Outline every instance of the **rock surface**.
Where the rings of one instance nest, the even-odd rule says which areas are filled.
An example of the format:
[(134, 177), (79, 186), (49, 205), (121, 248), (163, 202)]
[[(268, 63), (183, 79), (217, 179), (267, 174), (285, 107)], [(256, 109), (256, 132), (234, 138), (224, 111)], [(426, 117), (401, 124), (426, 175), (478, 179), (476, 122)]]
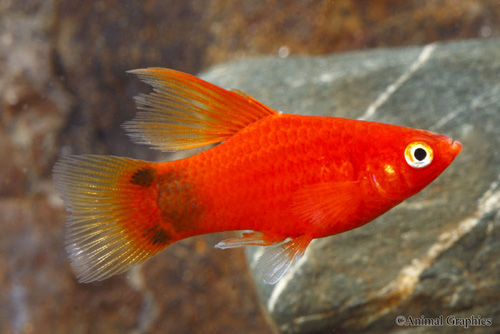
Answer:
[[(368, 225), (348, 233), (314, 241), (303, 259), (273, 287), (257, 281), (262, 302), (282, 333), (324, 333), (329, 332), (352, 333), (456, 333), (465, 327), (446, 325), (446, 317), (466, 318), (477, 317), (491, 319), (491, 326), (473, 326), (472, 331), (480, 333), (497, 333), (500, 329), (500, 156), (500, 40), (491, 40), (429, 45), (417, 47), (344, 54), (319, 58), (266, 59), (218, 66), (203, 76), (209, 80), (226, 87), (237, 87), (273, 107), (291, 113), (337, 116), (366, 119), (426, 129), (445, 134), (461, 141), (465, 147), (454, 163), (428, 188)], [(398, 315), (431, 318), (444, 317), (444, 326), (434, 327), (421, 326), (400, 328), (395, 322)], [(259, 253), (258, 247), (248, 254), (252, 266)]]

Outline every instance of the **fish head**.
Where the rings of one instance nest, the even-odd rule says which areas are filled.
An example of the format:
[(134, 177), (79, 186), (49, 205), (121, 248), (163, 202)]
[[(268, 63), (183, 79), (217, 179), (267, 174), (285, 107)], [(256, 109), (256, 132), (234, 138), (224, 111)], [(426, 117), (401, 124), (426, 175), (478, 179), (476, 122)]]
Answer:
[(368, 137), (370, 138), (369, 147), (365, 154), (365, 178), (371, 182), (372, 188), (380, 197), (389, 198), (395, 202), (399, 202), (419, 192), (440, 175), (452, 162), (460, 152), (463, 144), (444, 135), (436, 134), (428, 131), (389, 125), (380, 125), (377, 129), (372, 128)]

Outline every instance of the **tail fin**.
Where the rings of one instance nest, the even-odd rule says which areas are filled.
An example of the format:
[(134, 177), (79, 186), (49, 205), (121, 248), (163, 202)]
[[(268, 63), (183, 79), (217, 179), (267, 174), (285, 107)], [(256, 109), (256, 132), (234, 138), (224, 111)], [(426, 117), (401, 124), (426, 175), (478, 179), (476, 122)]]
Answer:
[(116, 274), (121, 273), (153, 256), (173, 242), (170, 228), (162, 225), (155, 198), (155, 184), (156, 171), (154, 163), (111, 156), (82, 155), (63, 158), (54, 167), (54, 181), (64, 200), (71, 214), (68, 219), (67, 226), (66, 247), (74, 270), (81, 283), (104, 279)]

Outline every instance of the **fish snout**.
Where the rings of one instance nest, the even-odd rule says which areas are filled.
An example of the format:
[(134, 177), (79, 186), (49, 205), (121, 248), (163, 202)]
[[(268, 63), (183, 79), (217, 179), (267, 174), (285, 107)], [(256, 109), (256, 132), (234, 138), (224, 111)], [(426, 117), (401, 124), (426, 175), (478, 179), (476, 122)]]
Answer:
[(451, 146), (451, 150), (454, 155), (455, 156), (459, 154), (462, 149), (463, 145), (457, 140), (453, 141), (452, 140)]

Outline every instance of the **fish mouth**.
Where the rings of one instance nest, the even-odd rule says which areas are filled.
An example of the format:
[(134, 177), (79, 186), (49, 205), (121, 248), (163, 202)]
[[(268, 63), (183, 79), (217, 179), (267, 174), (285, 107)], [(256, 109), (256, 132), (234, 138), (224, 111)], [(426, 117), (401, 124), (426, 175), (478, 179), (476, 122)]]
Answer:
[(441, 138), (449, 145), (451, 154), (455, 157), (456, 156), (461, 152), (463, 145), (458, 140), (454, 140), (448, 136), (442, 135)]
[(451, 149), (453, 153), (455, 156), (459, 154), (462, 149), (463, 146), (459, 141), (455, 140), (456, 141), (452, 141), (451, 145)]

